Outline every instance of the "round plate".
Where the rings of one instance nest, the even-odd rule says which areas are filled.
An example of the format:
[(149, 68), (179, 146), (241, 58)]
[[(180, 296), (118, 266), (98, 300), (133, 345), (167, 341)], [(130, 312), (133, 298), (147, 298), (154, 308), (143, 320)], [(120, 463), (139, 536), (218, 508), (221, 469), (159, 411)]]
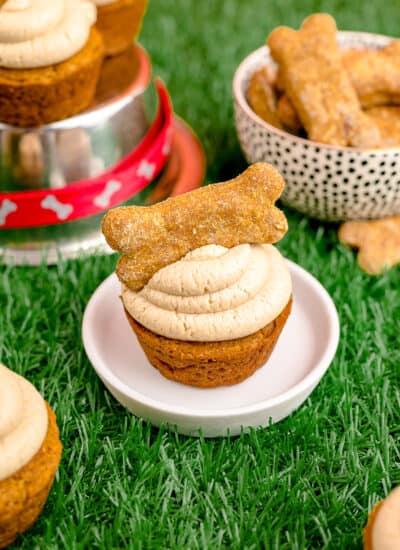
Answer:
[[(75, 258), (83, 253), (90, 254), (94, 253), (105, 254), (113, 252), (106, 242), (101, 232), (100, 225), (102, 214), (69, 223), (70, 228), (64, 231), (61, 223), (57, 228), (57, 234), (56, 238), (51, 239), (46, 235), (45, 228), (39, 228), (38, 235), (38, 240), (16, 244), (8, 241), (6, 236), (0, 231), (0, 263), (16, 265), (39, 265), (44, 262), (50, 265), (56, 263), (60, 257), (67, 259)], [(170, 156), (164, 169), (146, 203), (151, 203), (195, 189), (203, 183), (206, 165), (205, 153), (197, 136), (187, 123), (175, 115), (173, 126), (174, 130)]]
[(250, 427), (267, 426), (286, 417), (304, 402), (323, 376), (335, 355), (339, 338), (339, 321), (334, 303), (322, 285), (309, 273), (292, 262), (288, 261), (293, 283), (293, 309), (279, 340), (267, 364), (245, 381), (237, 385), (208, 389), (190, 387), (164, 378), (148, 361), (128, 323), (119, 298), (120, 284), (114, 273), (100, 285), (91, 298), (85, 310), (82, 329), (84, 348), (98, 375), (115, 398), (134, 414), (148, 420), (157, 426), (163, 423), (175, 428), (178, 432), (189, 435), (203, 435), (207, 437), (236, 435)]

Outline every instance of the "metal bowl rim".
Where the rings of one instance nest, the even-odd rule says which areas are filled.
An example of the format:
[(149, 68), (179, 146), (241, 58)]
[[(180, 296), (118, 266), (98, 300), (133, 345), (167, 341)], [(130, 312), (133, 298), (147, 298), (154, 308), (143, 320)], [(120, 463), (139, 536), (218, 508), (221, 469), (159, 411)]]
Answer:
[(149, 56), (144, 48), (140, 45), (136, 43), (135, 48), (139, 57), (139, 64), (140, 70), (137, 76), (130, 86), (122, 93), (90, 109), (77, 114), (71, 117), (45, 125), (37, 127), (22, 127), (5, 124), (0, 122), (0, 132), (27, 133), (44, 133), (62, 130), (68, 130), (78, 128), (86, 128), (96, 126), (114, 115), (138, 97), (142, 95), (149, 87), (151, 79), (151, 62)]

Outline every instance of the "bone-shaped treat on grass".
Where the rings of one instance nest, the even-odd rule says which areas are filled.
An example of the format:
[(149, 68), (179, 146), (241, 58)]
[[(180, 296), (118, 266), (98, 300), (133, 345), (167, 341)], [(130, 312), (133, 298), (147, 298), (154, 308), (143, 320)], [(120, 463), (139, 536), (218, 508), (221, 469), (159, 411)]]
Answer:
[(377, 275), (390, 268), (400, 263), (400, 216), (393, 216), (380, 219), (361, 221), (350, 221), (341, 225), (338, 233), (340, 242), (354, 248), (360, 249), (357, 257), (360, 268), (369, 274), (373, 275)]
[(229, 248), (244, 243), (273, 243), (279, 241), (287, 230), (287, 222), (285, 216), (274, 204), (281, 194), (284, 187), (284, 180), (274, 167), (266, 163), (256, 163), (236, 178), (227, 182), (207, 186), (148, 207), (131, 206), (117, 208), (108, 212), (103, 219), (102, 230), (110, 246), (123, 254), (117, 266), (117, 274), (120, 280), (133, 291), (139, 291), (158, 270), (178, 260), (192, 250), (208, 244), (218, 244)]

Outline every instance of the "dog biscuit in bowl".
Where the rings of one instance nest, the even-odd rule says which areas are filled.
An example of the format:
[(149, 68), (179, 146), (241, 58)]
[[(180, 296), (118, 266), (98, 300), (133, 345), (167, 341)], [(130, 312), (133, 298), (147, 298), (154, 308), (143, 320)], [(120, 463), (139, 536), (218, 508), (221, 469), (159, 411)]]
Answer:
[(267, 41), (274, 59), (278, 62), (286, 92), (294, 105), (310, 139), (317, 142), (342, 146), (375, 147), (380, 146), (380, 135), (375, 123), (363, 113), (358, 99), (349, 77), (342, 65), (341, 58), (336, 39), (336, 25), (334, 19), (326, 14), (316, 14), (307, 18), (298, 32), (286, 27), (279, 27), (272, 32)]
[(343, 53), (342, 58), (343, 66), (347, 71), (360, 101), (361, 105), (365, 108), (381, 105), (390, 104), (400, 104), (400, 40), (396, 40), (390, 44), (378, 50), (367, 50), (351, 49)]

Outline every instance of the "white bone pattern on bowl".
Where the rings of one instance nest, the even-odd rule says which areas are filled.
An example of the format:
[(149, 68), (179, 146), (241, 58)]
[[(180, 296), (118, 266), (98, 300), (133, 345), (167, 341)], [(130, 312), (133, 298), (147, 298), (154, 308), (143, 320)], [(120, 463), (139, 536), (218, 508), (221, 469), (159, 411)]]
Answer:
[[(285, 178), (286, 186), (281, 199), (283, 203), (311, 216), (328, 221), (341, 221), (353, 219), (368, 219), (400, 214), (400, 147), (387, 149), (364, 150), (332, 146), (321, 144), (289, 134), (270, 125), (258, 117), (247, 103), (246, 94), (250, 77), (259, 68), (266, 65), (275, 66), (269, 53), (269, 49), (265, 46), (253, 52), (239, 66), (234, 77), (235, 121), (239, 140), (246, 159), (250, 163), (265, 161), (274, 164)], [(377, 49), (390, 43), (392, 39), (386, 36), (352, 32), (338, 32), (338, 42), (341, 48)]]

